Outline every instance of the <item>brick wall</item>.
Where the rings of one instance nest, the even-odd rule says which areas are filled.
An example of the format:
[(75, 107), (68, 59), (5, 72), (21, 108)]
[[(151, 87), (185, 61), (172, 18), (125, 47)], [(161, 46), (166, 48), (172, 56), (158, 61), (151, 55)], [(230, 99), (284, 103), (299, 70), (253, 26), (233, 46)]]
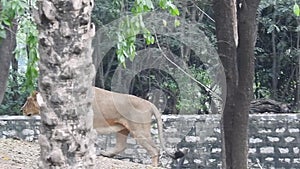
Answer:
[[(296, 169), (300, 168), (300, 114), (255, 114), (250, 115), (249, 132), (249, 164), (250, 168), (281, 169)], [(215, 169), (221, 167), (221, 142), (220, 119), (220, 115), (196, 115), (174, 116), (163, 116), (164, 126), (164, 135), (166, 142), (166, 146), (169, 151), (182, 148), (188, 148), (189, 152), (186, 156), (185, 160), (183, 164), (183, 168), (190, 168), (194, 169), (198, 168)], [(18, 138), (30, 141), (36, 140), (39, 132), (40, 117), (8, 116), (0, 116), (0, 138)], [(139, 146), (133, 138), (128, 138), (128, 148), (121, 154), (115, 158), (150, 164), (151, 162), (146, 150)], [(113, 135), (99, 135), (97, 142), (98, 150), (105, 150), (113, 147), (116, 141)], [(170, 168), (174, 168), (178, 161), (173, 161), (163, 153), (160, 158), (162, 165)], [(156, 123), (153, 123), (153, 128), (151, 131), (156, 142), (158, 142)]]

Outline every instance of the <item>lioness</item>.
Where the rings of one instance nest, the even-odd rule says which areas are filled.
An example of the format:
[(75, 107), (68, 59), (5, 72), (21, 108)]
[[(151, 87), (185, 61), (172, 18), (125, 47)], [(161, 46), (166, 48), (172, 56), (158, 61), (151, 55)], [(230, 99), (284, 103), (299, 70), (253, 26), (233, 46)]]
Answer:
[[(138, 143), (144, 147), (148, 152), (150, 154), (153, 166), (157, 166), (158, 162), (159, 150), (152, 140), (150, 131), (151, 127), (152, 115), (156, 116), (158, 127), (159, 137), (162, 149), (167, 152), (168, 155), (174, 159), (176, 157), (166, 151), (164, 138), (163, 137), (161, 115), (155, 105), (148, 101), (132, 95), (117, 93), (94, 87), (94, 98), (92, 104), (94, 115), (93, 125), (97, 132), (100, 134), (116, 133), (116, 146), (112, 150), (102, 153), (103, 156), (112, 157), (121, 152), (126, 148), (126, 141), (129, 134), (136, 139)], [(34, 92), (27, 100), (22, 108), (23, 114), (28, 116), (38, 114), (40, 113), (39, 104), (43, 102), (40, 93)]]

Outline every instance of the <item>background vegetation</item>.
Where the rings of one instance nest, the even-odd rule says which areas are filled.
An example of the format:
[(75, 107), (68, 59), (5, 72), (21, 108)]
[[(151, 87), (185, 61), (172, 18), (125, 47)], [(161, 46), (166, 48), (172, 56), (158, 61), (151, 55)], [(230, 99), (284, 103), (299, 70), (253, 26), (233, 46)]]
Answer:
[[(268, 98), (278, 101), (292, 104), (295, 111), (299, 111), (300, 89), (300, 55), (299, 50), (300, 36), (299, 17), (293, 13), (294, 0), (262, 0), (258, 12), (259, 18), (258, 31), (258, 35), (255, 52), (256, 57), (255, 64), (255, 72), (254, 93), (253, 99)], [(148, 93), (154, 89), (159, 89), (164, 92), (165, 98), (162, 98), (166, 105), (165, 114), (169, 114), (178, 113), (178, 110), (193, 111), (196, 113), (211, 113), (213, 108), (211, 101), (211, 94), (204, 88), (200, 86), (194, 87), (188, 87), (185, 89), (190, 95), (191, 100), (184, 100), (177, 95), (180, 91), (176, 81), (167, 73), (159, 70), (150, 69), (140, 72), (131, 83), (130, 93), (148, 99), (152, 95)], [(3, 102), (0, 106), (0, 114), (20, 114), (20, 108), (28, 95), (32, 89), (26, 91), (26, 86), (36, 87), (36, 82), (32, 79), (29, 84), (25, 85), (28, 81), (26, 75), (31, 74), (35, 75), (37, 72), (33, 69), (26, 72), (22, 71), (20, 65), (35, 66), (28, 63), (35, 63), (38, 58), (33, 57), (36, 50), (36, 46), (30, 46), (31, 42), (36, 41), (29, 35), (33, 33), (37, 33), (31, 30), (34, 24), (23, 19), (18, 21), (19, 28), (17, 33), (25, 43), (18, 42), (18, 48), (24, 48), (29, 52), (23, 53), (15, 53), (19, 56), (12, 60), (8, 85)], [(196, 23), (199, 27), (214, 44), (215, 42), (214, 25), (212, 7), (210, 1), (203, 0), (201, 1), (183, 0), (175, 2), (181, 13), (180, 15), (191, 22)], [(159, 43), (185, 61), (191, 73), (198, 80), (210, 88), (215, 88), (207, 72), (208, 66), (201, 62), (190, 49), (174, 39), (158, 35)], [(131, 11), (134, 1), (132, 0), (114, 1), (102, 0), (95, 0), (95, 5), (92, 18), (97, 27), (104, 25)], [(111, 79), (118, 65), (120, 59), (117, 54), (117, 47), (111, 49), (104, 58), (98, 69), (98, 73), (95, 84), (99, 87), (110, 89)], [(146, 45), (142, 36), (137, 36), (135, 44), (137, 51), (149, 47), (153, 47), (157, 48), (157, 44)], [(30, 15), (27, 15), (31, 10), (29, 5), (25, 10), (26, 15), (21, 15), (28, 20), (31, 21)], [(24, 63), (24, 58), (31, 60), (30, 62)], [(99, 76), (99, 70), (103, 71)], [(25, 28), (21, 26), (26, 24)], [(159, 10), (157, 6), (155, 10)]]

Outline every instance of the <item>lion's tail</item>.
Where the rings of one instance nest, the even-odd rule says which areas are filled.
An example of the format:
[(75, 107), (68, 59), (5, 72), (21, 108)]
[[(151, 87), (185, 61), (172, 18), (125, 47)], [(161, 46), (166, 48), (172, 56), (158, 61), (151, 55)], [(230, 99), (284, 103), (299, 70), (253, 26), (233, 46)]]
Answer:
[(172, 153), (168, 152), (165, 146), (165, 142), (166, 144), (163, 134), (163, 125), (162, 121), (161, 114), (157, 108), (153, 103), (152, 105), (153, 109), (153, 113), (157, 120), (158, 130), (158, 135), (162, 149), (166, 152), (168, 156), (169, 156), (173, 159), (176, 159), (175, 154), (173, 155)]

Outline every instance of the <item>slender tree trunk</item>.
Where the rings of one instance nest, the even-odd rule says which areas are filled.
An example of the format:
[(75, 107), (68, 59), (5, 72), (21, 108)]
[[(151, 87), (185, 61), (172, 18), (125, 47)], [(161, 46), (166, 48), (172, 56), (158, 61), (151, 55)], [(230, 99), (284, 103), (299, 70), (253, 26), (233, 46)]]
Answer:
[[(300, 54), (298, 57), (298, 69), (296, 73), (297, 77), (296, 75), (297, 82), (296, 91), (295, 101), (298, 113), (300, 110)], [(297, 44), (296, 44), (297, 46), (296, 47), (299, 52), (300, 40), (300, 33), (298, 30), (297, 35)], [(299, 18), (297, 21), (297, 24), (299, 27), (300, 23)]]
[(39, 51), (41, 56), (39, 66), (40, 73), (39, 82), (39, 88), (45, 103), (41, 107), (41, 122), (39, 142), (41, 147), (41, 157), (39, 166), (41, 169), (54, 168), (85, 168), (87, 169), (94, 168), (95, 158), (95, 154), (94, 141), (96, 133), (93, 128), (93, 115), (91, 103), (93, 97), (92, 82), (95, 72), (92, 62), (92, 56), (91, 40), (95, 33), (94, 26), (91, 22), (91, 12), (93, 4), (93, 0), (72, 0), (56, 1), (40, 0), (38, 3), (38, 14), (37, 21), (40, 33), (39, 38)]
[[(275, 39), (276, 37), (275, 30), (273, 30), (271, 35), (272, 47), (272, 76), (272, 99), (278, 100), (277, 99), (277, 94), (278, 78), (278, 73), (277, 68), (278, 70), (277, 66), (278, 68), (277, 59), (276, 43)], [(274, 17), (273, 19), (275, 19)]]
[(104, 81), (105, 81), (103, 69), (103, 57), (99, 57), (99, 53), (100, 55), (101, 53), (100, 49), (99, 44), (101, 44), (101, 34), (97, 34), (95, 38), (93, 39), (92, 46), (96, 48), (95, 49), (92, 56), (93, 60), (93, 63), (95, 67), (96, 73), (93, 85), (97, 87), (104, 88)]
[(300, 56), (297, 57), (299, 57), (298, 60), (298, 64), (297, 79), (298, 77), (297, 82), (296, 91), (295, 94), (296, 92), (295, 101), (296, 105), (295, 103), (297, 110), (295, 111), (300, 112)]
[(8, 28), (8, 27), (6, 28), (11, 30), (7, 31), (6, 32), (6, 39), (0, 39), (0, 105), (3, 99), (4, 95), (4, 94), (6, 90), (7, 79), (9, 74), (10, 60), (14, 57), (13, 50), (15, 49), (16, 45), (16, 38), (15, 34), (17, 29), (17, 25), (15, 24), (13, 24), (12, 28)]
[[(16, 58), (14, 56), (11, 61), (12, 74), (11, 74), (13, 82), (14, 82), (13, 85), (12, 87), (11, 85), (12, 91), (17, 91), (18, 89), (18, 62)], [(14, 92), (13, 97), (13, 101), (14, 101), (18, 100), (19, 96), (18, 92)]]
[(104, 81), (105, 81), (104, 77), (103, 66), (103, 62), (101, 62), (98, 67), (97, 70), (96, 76), (94, 82), (95, 80), (95, 86), (99, 87), (100, 88), (105, 88), (105, 86)]
[(241, 155), (242, 158), (233, 160), (239, 165), (232, 167), (238, 169), (247, 168), (248, 150), (248, 121), (249, 117), (250, 103), (253, 98), (253, 90), (254, 68), (254, 50), (257, 37), (257, 20), (256, 22), (257, 15), (257, 11), (260, 0), (246, 0), (244, 1), (240, 1), (241, 7), (237, 8), (238, 24), (238, 28), (239, 44), (237, 48), (237, 58), (239, 77), (238, 75), (239, 81), (237, 93), (237, 97), (235, 97), (235, 103), (237, 103), (236, 115), (234, 121), (234, 128), (240, 128), (234, 131), (234, 138), (242, 138), (236, 140), (233, 144), (233, 151), (237, 152), (237, 157)]
[(223, 65), (225, 70), (227, 89), (227, 93), (225, 106), (222, 119), (224, 133), (224, 137), (223, 142), (225, 150), (223, 148), (223, 168), (226, 169), (226, 168), (231, 169), (233, 165), (233, 158), (236, 156), (232, 150), (232, 144), (234, 143), (231, 138), (233, 135), (233, 121), (236, 105), (234, 98), (235, 98), (235, 92), (237, 89), (238, 80), (237, 77), (238, 77), (237, 73), (238, 71), (236, 63), (236, 45), (234, 37), (235, 26), (236, 18), (234, 18), (235, 14), (235, 10), (232, 9), (235, 8), (235, 0), (215, 0), (213, 6), (214, 11), (215, 15), (216, 27), (216, 32), (218, 49), (218, 53)]
[(250, 102), (253, 96), (254, 57), (254, 46), (256, 39), (256, 12), (259, 2), (259, 0), (252, 1), (248, 0), (239, 1), (235, 2), (235, 0), (215, 0), (213, 6), (215, 14), (216, 28), (216, 32), (218, 43), (218, 52), (223, 65), (225, 69), (227, 88), (227, 94), (225, 107), (223, 115), (224, 144), (225, 152), (223, 149), (223, 168), (230, 169), (247, 169), (248, 147), (248, 121)]

